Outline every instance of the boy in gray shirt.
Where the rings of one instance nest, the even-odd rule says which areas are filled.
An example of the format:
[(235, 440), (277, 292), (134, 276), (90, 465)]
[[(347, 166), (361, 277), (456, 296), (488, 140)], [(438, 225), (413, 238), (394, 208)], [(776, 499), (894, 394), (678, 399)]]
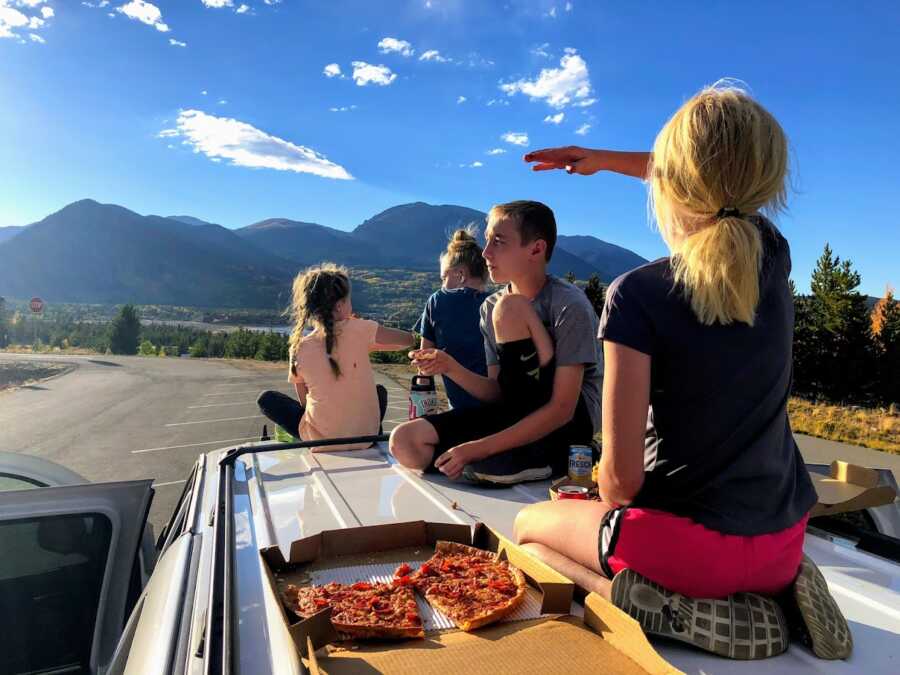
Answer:
[(453, 479), (463, 475), (470, 479), (500, 484), (540, 479), (565, 473), (570, 444), (589, 444), (600, 427), (600, 384), (602, 380), (602, 358), (597, 338), (598, 318), (585, 294), (575, 286), (545, 273), (556, 238), (556, 225), (552, 210), (539, 202), (521, 201), (495, 206), (489, 214), (484, 255), (493, 282), (506, 284), (505, 288), (486, 299), (481, 309), (481, 330), (484, 338), (488, 373), (486, 377), (468, 371), (440, 350), (416, 350), (409, 355), (422, 374), (446, 374), (473, 396), (484, 402), (482, 406), (427, 416), (399, 425), (391, 435), (391, 451), (401, 464), (411, 468), (441, 471)]

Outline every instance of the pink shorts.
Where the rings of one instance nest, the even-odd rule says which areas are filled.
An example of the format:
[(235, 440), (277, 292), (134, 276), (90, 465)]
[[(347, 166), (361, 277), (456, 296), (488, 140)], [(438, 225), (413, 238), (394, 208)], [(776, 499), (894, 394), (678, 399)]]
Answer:
[(694, 598), (721, 598), (739, 592), (753, 592), (768, 595), (780, 593), (793, 582), (801, 562), (803, 541), (808, 515), (789, 528), (770, 534), (751, 536), (728, 535), (711, 530), (688, 518), (653, 509), (631, 508), (618, 508), (609, 512), (602, 521), (599, 544), (601, 569), (611, 578), (622, 569), (629, 568), (672, 591)]

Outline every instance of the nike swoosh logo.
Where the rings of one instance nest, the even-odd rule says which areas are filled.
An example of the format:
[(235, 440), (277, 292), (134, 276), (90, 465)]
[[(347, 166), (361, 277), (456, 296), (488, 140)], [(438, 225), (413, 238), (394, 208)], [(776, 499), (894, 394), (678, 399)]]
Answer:
[(520, 356), (520, 361), (524, 362), (536, 356), (536, 352), (535, 352), (530, 355), (524, 356)]

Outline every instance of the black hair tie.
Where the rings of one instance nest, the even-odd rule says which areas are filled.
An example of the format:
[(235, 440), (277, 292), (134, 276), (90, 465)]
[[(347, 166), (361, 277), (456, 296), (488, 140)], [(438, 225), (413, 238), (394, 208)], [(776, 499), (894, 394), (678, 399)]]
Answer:
[(722, 207), (716, 214), (716, 219), (720, 219), (728, 217), (733, 217), (738, 218), (743, 217), (739, 209), (734, 207)]

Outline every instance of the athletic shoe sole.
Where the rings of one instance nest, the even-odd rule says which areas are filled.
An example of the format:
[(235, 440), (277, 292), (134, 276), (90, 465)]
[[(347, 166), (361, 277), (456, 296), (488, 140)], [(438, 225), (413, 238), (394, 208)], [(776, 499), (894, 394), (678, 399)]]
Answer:
[(689, 598), (670, 591), (629, 569), (624, 569), (616, 575), (612, 583), (612, 599), (614, 604), (639, 622), (645, 633), (675, 639), (727, 658), (742, 660), (761, 659), (779, 655), (788, 649), (789, 633), (784, 615), (774, 600), (754, 594), (739, 593), (722, 600)]
[(825, 579), (813, 561), (804, 555), (793, 589), (793, 597), (799, 609), (805, 631), (798, 636), (802, 642), (809, 646), (817, 657), (830, 660), (845, 659), (850, 656), (853, 648), (852, 634), (846, 621), (830, 592)]

